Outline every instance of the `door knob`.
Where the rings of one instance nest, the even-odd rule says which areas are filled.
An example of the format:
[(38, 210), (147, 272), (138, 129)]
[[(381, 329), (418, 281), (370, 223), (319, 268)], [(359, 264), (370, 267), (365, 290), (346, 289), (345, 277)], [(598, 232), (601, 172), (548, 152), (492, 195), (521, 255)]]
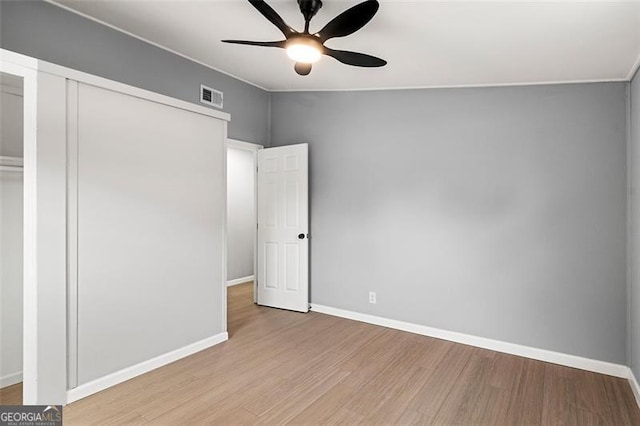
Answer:
[(300, 239), (304, 239), (305, 238), (305, 234), (301, 233), (298, 235), (299, 240)]

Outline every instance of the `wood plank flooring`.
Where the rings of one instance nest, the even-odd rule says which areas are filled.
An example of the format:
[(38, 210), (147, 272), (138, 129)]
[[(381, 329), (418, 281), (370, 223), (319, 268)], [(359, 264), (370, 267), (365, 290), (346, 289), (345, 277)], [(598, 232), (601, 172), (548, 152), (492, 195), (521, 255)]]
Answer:
[(14, 385), (9, 386), (0, 389), (0, 405), (22, 405), (22, 382)]
[(252, 302), (252, 286), (245, 284), (229, 288), (228, 313), (229, 341), (69, 405), (64, 410), (65, 425), (118, 424), (184, 425), (189, 424), (338, 424), (537, 425), (640, 425), (640, 412), (626, 380), (541, 362), (315, 313), (303, 314), (255, 306)]

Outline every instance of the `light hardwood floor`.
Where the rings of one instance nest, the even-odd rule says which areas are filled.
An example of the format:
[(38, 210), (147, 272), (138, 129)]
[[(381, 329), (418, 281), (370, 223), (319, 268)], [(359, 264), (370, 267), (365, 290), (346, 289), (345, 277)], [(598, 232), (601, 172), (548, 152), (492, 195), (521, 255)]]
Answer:
[(17, 384), (13, 385), (0, 389), (0, 405), (22, 405), (22, 382)]
[(569, 368), (315, 313), (303, 314), (255, 306), (252, 302), (251, 284), (229, 287), (229, 341), (69, 405), (64, 410), (65, 425), (112, 424), (284, 424), (356, 423), (388, 424), (595, 425), (640, 425), (640, 412), (626, 380)]

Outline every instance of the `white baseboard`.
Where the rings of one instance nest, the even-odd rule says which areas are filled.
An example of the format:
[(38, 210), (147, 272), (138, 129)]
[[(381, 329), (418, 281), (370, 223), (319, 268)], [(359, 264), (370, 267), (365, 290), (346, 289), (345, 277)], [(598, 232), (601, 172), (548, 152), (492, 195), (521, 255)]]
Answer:
[(639, 407), (640, 407), (640, 386), (631, 368), (629, 368), (628, 371), (628, 380), (635, 397), (635, 399)]
[(250, 276), (243, 277), (227, 281), (227, 287), (245, 283), (249, 281), (253, 281), (254, 279), (254, 275), (250, 275)]
[(133, 378), (208, 348), (228, 340), (228, 333), (224, 332), (216, 335), (148, 360), (79, 386), (73, 389), (67, 391), (67, 404), (81, 399), (105, 389)]
[(22, 382), (23, 378), (23, 375), (22, 371), (20, 371), (15, 373), (0, 377), (0, 388), (8, 387), (9, 386)]
[(536, 348), (455, 332), (425, 326), (341, 309), (316, 304), (312, 304), (311, 310), (317, 312), (404, 331), (477, 347), (552, 363), (575, 368), (623, 378), (629, 378), (629, 368), (625, 365), (590, 359), (573, 355)]

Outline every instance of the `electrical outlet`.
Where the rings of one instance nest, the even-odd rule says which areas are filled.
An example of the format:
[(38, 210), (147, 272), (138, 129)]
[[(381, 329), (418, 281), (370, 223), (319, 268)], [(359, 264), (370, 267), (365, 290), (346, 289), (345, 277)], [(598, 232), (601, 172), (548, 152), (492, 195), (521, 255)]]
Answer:
[(377, 303), (376, 298), (376, 293), (374, 292), (369, 292), (369, 303), (371, 304), (375, 304)]

